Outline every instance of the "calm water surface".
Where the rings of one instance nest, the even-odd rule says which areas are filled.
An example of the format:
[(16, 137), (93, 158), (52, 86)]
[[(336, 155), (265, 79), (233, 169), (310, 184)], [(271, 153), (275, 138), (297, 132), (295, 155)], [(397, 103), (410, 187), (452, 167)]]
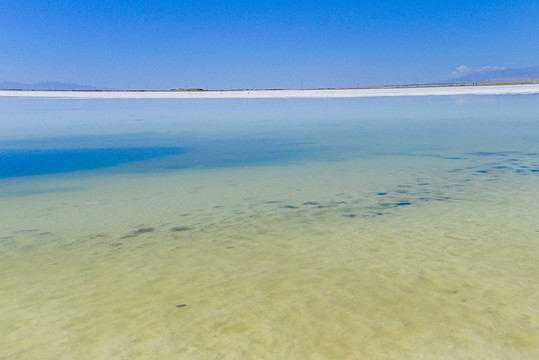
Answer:
[(0, 359), (238, 359), (356, 359), (360, 358), (421, 359), (539, 359), (539, 201), (539, 96), (532, 95), (340, 99), (194, 100), (162, 99), (97, 100), (0, 98)]

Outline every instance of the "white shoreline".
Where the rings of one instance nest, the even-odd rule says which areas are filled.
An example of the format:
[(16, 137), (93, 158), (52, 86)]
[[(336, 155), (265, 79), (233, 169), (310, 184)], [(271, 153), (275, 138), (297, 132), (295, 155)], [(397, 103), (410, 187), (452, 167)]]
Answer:
[(504, 85), (428, 87), (352, 89), (291, 90), (251, 90), (229, 91), (108, 91), (38, 91), (16, 90), (0, 90), (0, 97), (35, 97), (58, 98), (75, 98), (124, 99), (163, 99), (167, 98), (176, 99), (212, 99), (253, 98), (257, 99), (268, 98), (344, 98), (367, 97), (400, 96), (431, 96), (450, 95), (454, 96), (463, 95), (494, 95), (517, 94), (539, 94), (539, 84), (523, 84), (519, 85)]

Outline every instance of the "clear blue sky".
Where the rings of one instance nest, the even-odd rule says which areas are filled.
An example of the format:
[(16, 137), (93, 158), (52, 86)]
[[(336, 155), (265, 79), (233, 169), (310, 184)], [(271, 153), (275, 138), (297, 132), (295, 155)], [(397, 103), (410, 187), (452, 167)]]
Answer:
[(206, 87), (214, 89), (245, 88), (262, 88), (341, 87), (436, 81), (446, 79), (461, 65), (479, 69), (486, 66), (521, 67), (539, 65), (539, 1), (443, 1), (359, 1), (302, 0), (292, 1), (158, 1), (14, 0), (0, 0), (0, 81), (32, 82), (58, 81), (117, 88), (139, 88)]

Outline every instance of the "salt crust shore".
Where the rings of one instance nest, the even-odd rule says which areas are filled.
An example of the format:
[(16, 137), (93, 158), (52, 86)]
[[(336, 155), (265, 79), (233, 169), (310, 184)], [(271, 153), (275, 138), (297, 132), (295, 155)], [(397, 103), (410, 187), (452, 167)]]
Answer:
[(239, 98), (342, 98), (365, 97), (400, 96), (473, 95), (533, 94), (539, 94), (539, 84), (524, 84), (521, 85), (464, 86), (395, 88), (351, 89), (292, 90), (252, 90), (230, 91), (201, 91), (197, 92), (181, 91), (34, 91), (0, 90), (0, 97), (36, 97), (59, 98), (108, 98), (112, 99), (143, 98), (153, 99), (162, 98), (193, 99), (211, 98), (216, 99)]

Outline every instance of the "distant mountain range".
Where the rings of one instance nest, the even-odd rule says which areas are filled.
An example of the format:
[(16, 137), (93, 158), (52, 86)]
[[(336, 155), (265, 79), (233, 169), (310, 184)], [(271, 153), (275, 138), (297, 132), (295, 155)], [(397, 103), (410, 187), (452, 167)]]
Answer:
[[(453, 78), (441, 82), (433, 83), (426, 83), (422, 85), (464, 84), (512, 83), (522, 83), (539, 82), (539, 66), (535, 66), (524, 68), (507, 68), (490, 66), (479, 68), (475, 68), (464, 66), (459, 66), (453, 74)], [(89, 86), (75, 83), (54, 82), (43, 82), (32, 84), (13, 82), (0, 82), (0, 90), (65, 90), (69, 91), (84, 90), (88, 91), (111, 90), (119, 90), (110, 88)], [(172, 91), (202, 91), (202, 89), (172, 89)]]
[(494, 69), (488, 68), (475, 70), (471, 69), (467, 70), (465, 74), (451, 79), (446, 82), (461, 83), (502, 83), (525, 82), (539, 82), (539, 66), (532, 66), (534, 67), (520, 68), (498, 68)]
[(71, 83), (55, 82), (43, 82), (32, 84), (21, 83), (15, 82), (0, 82), (0, 89), (5, 90), (112, 90), (114, 89), (100, 87), (96, 87), (85, 85)]

